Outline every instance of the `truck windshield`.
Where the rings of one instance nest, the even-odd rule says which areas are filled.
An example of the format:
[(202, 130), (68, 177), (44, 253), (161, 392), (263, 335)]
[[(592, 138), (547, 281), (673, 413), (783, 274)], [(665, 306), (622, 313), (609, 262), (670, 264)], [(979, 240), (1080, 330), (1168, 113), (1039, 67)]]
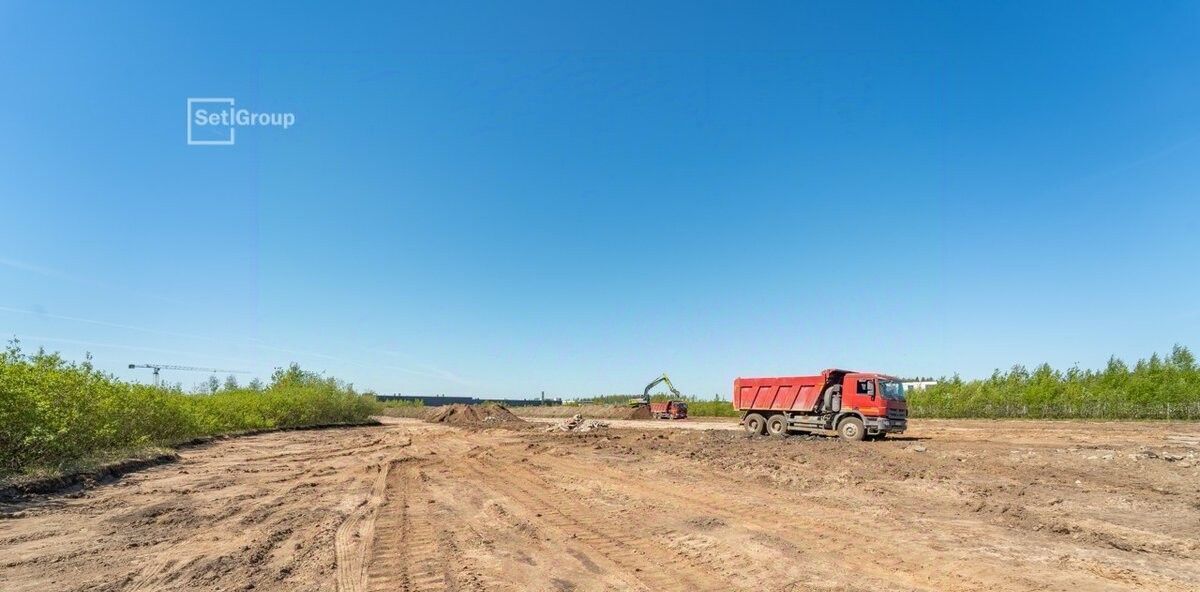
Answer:
[(885, 399), (898, 400), (904, 400), (905, 396), (903, 384), (897, 381), (892, 381), (880, 380), (879, 383), (882, 395)]

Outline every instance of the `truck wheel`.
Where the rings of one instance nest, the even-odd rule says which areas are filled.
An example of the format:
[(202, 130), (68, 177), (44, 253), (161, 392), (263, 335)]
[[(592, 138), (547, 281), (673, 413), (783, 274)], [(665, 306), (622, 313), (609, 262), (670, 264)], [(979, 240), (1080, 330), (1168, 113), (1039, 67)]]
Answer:
[(764, 432), (765, 424), (765, 420), (762, 415), (756, 413), (752, 413), (744, 417), (743, 424), (747, 432), (753, 435), (762, 435)]
[(862, 421), (856, 417), (849, 417), (842, 420), (839, 424), (838, 431), (841, 438), (847, 441), (859, 441), (863, 440), (865, 432)]
[(787, 427), (787, 420), (785, 416), (781, 414), (775, 414), (766, 419), (766, 431), (768, 435), (780, 437), (786, 436), (788, 432)]

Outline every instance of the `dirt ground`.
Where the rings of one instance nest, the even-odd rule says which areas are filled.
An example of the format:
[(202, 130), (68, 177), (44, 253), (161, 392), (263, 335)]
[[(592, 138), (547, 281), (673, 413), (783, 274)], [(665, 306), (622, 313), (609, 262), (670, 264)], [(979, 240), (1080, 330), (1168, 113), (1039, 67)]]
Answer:
[[(1196, 424), (914, 421), (907, 438), (852, 444), (824, 438), (751, 439), (722, 422), (640, 422), (639, 429), (613, 428), (582, 434), (544, 431), (547, 425), (533, 422), (522, 429), (471, 429), (394, 418), (381, 427), (275, 433), (232, 439), (182, 451), (182, 461), (131, 474), (112, 484), (0, 509), (0, 591), (73, 590), (559, 590), (931, 590), (1154, 590), (1200, 590), (1200, 426)], [(721, 429), (676, 429), (683, 425)]]

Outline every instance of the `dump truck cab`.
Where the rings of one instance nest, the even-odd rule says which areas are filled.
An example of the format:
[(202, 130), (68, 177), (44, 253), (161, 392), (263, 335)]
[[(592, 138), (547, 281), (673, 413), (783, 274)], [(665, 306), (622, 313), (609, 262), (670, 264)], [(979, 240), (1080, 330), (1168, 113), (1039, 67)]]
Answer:
[(837, 369), (828, 369), (817, 375), (757, 378), (739, 378), (734, 381), (733, 401), (735, 409), (742, 411), (742, 421), (748, 432), (779, 435), (798, 432), (835, 431), (846, 440), (862, 440), (905, 431), (907, 424), (907, 406), (903, 385), (898, 378), (885, 374)]
[[(833, 369), (822, 372), (827, 378), (827, 387), (840, 384), (841, 404), (833, 427), (841, 426), (845, 429), (853, 430), (856, 426), (843, 424), (842, 419), (849, 416), (858, 417), (862, 422), (865, 436), (877, 436), (882, 434), (903, 432), (907, 426), (907, 403), (903, 385), (899, 378), (888, 375), (876, 373), (847, 371)], [(852, 434), (841, 434), (848, 439), (858, 439)]]

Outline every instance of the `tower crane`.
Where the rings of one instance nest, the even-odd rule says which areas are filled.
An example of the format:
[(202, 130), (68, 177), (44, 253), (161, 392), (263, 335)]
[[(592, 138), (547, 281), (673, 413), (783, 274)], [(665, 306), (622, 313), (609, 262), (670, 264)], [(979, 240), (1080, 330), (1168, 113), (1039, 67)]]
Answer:
[(234, 370), (226, 370), (176, 365), (158, 364), (135, 364), (132, 363), (127, 366), (131, 369), (140, 368), (145, 368), (152, 369), (154, 384), (156, 387), (161, 385), (160, 370), (192, 371), (205, 372), (216, 374), (246, 374), (246, 371)]

